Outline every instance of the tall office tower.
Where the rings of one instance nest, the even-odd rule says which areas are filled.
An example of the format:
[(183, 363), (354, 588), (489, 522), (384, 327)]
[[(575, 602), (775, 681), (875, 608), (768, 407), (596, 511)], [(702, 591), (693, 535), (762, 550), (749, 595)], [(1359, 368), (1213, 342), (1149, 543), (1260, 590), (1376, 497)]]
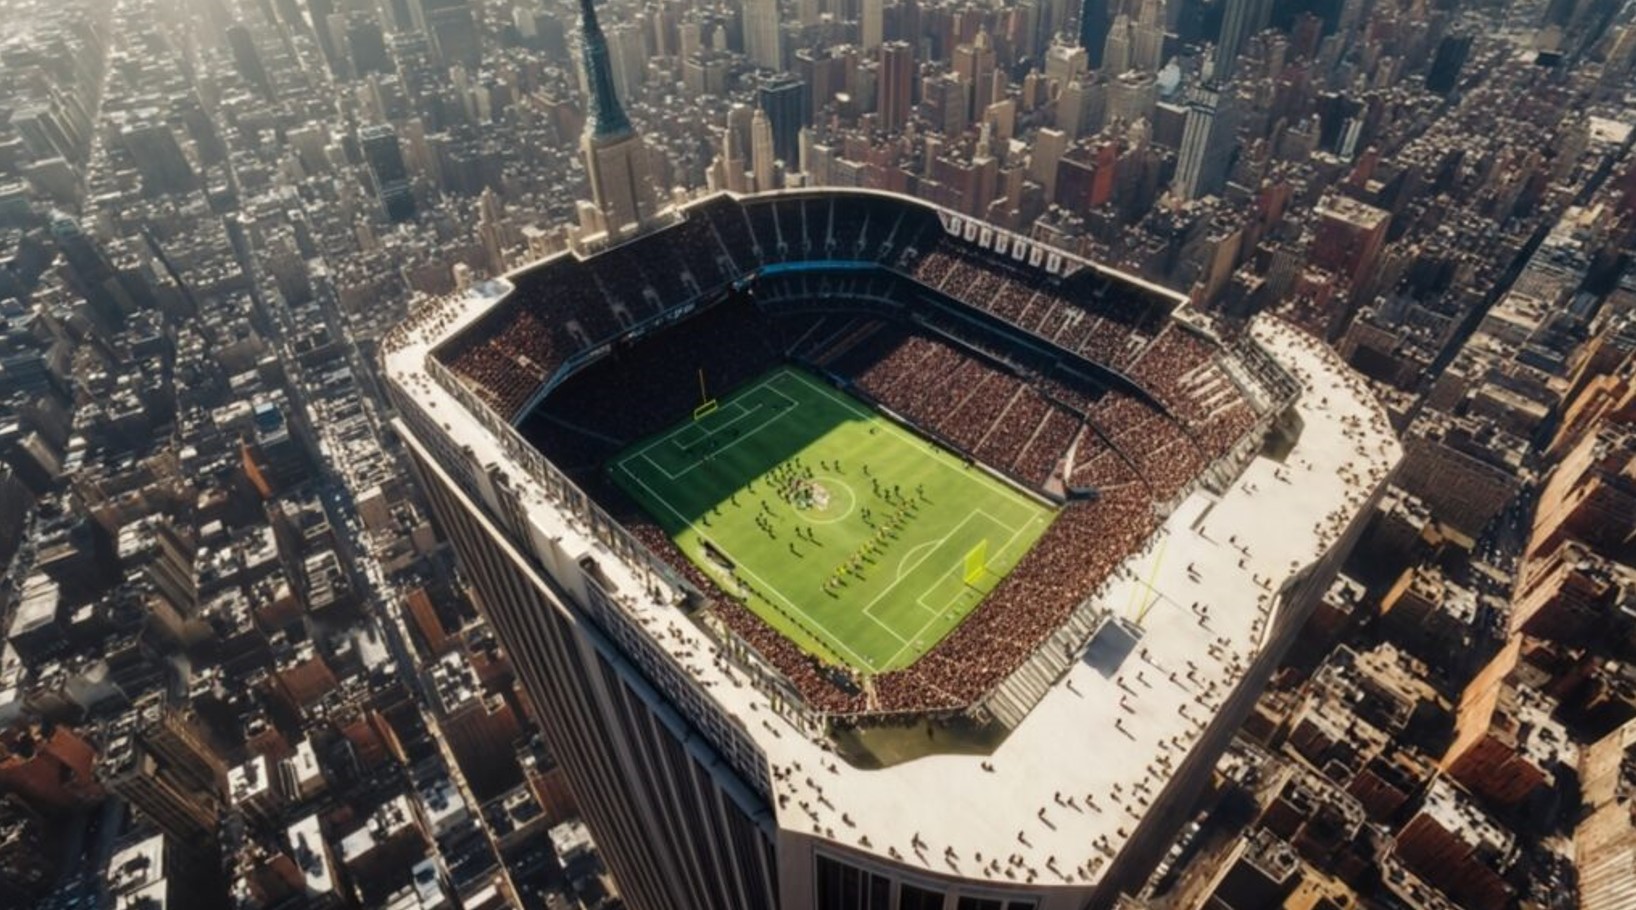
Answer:
[(1141, 0), (1136, 21), (1131, 32), (1131, 67), (1156, 71), (1163, 63), (1164, 45), (1166, 28), (1164, 19), (1165, 13), (1165, 0)]
[(754, 111), (750, 129), (751, 161), (756, 191), (766, 191), (776, 188), (774, 180), (774, 166), (775, 156), (772, 132), (769, 121), (764, 111), (758, 108)]
[(613, 74), (615, 94), (621, 98), (631, 98), (644, 80), (648, 56), (641, 29), (635, 23), (623, 22), (605, 30), (611, 70)]
[(1106, 121), (1120, 120), (1128, 125), (1144, 119), (1152, 121), (1157, 100), (1157, 84), (1155, 74), (1131, 70), (1121, 74), (1107, 83), (1106, 108)]
[(877, 106), (882, 127), (893, 132), (901, 130), (909, 123), (913, 101), (914, 55), (911, 45), (903, 41), (892, 41), (881, 44)]
[(1086, 51), (1089, 67), (1094, 70), (1102, 68), (1106, 43), (1111, 27), (1110, 13), (1108, 0), (1083, 0), (1080, 10), (1079, 29), (1079, 44)]
[(349, 60), (354, 74), (360, 76), (371, 73), (388, 74), (393, 72), (393, 66), (379, 22), (372, 17), (355, 14), (348, 17), (345, 34)]
[(921, 86), (922, 100), (920, 116), (931, 128), (947, 137), (956, 137), (964, 132), (969, 122), (967, 113), (970, 105), (970, 86), (953, 73), (944, 73), (924, 79)]
[(1216, 44), (1211, 79), (1221, 85), (1226, 85), (1233, 73), (1237, 59), (1249, 37), (1264, 29), (1267, 25), (1271, 10), (1271, 0), (1226, 0), (1221, 27)]
[(222, 806), (226, 776), (225, 767), (185, 712), (165, 703), (162, 695), (154, 693), (142, 698), (112, 725), (109, 743), (102, 755), (98, 773), (105, 787), (131, 804), (169, 836), (192, 847), (206, 847), (214, 844), (218, 812)]
[(65, 215), (54, 214), (50, 223), (51, 236), (63, 254), (68, 266), (66, 273), (70, 284), (86, 300), (91, 317), (103, 330), (113, 333), (123, 329), (126, 316), (137, 308), (120, 284), (116, 271), (103, 250), (73, 219)]
[(1083, 47), (1058, 43), (1050, 46), (1045, 55), (1045, 76), (1060, 88), (1078, 79), (1089, 70), (1087, 53)]
[(1109, 31), (1105, 45), (1102, 67), (1109, 74), (1116, 75), (1129, 69), (1133, 66), (1132, 45), (1132, 27), (1128, 17), (1122, 13), (1115, 17)]
[(377, 199), (388, 219), (393, 222), (400, 222), (413, 217), (415, 213), (415, 202), (407, 170), (396, 131), (390, 124), (375, 124), (359, 129), (359, 140), (366, 163), (370, 171)]
[(885, 0), (861, 0), (860, 19), (860, 49), (866, 54), (873, 53), (884, 40), (884, 14)]
[(961, 82), (967, 86), (967, 106), (964, 113), (968, 122), (980, 119), (987, 108), (994, 100), (994, 76), (996, 69), (996, 53), (986, 28), (981, 28), (971, 44), (955, 47), (953, 68)]
[(778, 0), (745, 0), (743, 7), (743, 37), (746, 56), (757, 67), (777, 71), (783, 70)]
[(481, 58), (480, 38), (475, 10), (469, 0), (412, 0), (410, 7), (411, 18), (415, 27), (429, 38), (439, 61), (446, 66), (460, 64), (473, 71), (479, 66)]
[(248, 84), (265, 97), (271, 97), (272, 91), (271, 84), (249, 30), (243, 23), (235, 23), (226, 30), (226, 36), (233, 56), (235, 68)]
[(783, 74), (764, 82), (757, 88), (758, 107), (766, 113), (772, 133), (774, 152), (777, 158), (784, 162), (787, 170), (794, 170), (798, 166), (800, 130), (807, 125), (807, 86), (801, 79), (792, 74)]
[(1458, 83), (1460, 73), (1467, 58), (1473, 40), (1471, 34), (1451, 34), (1444, 37), (1438, 45), (1426, 77), (1426, 87), (1428, 91), (1440, 94), (1448, 94)]
[(344, 61), (344, 50), (341, 45), (341, 36), (332, 34), (329, 22), (331, 16), (336, 12), (334, 0), (303, 0), (306, 21), (310, 26), (325, 59), (333, 72), (341, 72)]
[(193, 169), (170, 127), (162, 120), (155, 119), (135, 122), (124, 127), (119, 138), (140, 174), (143, 190), (148, 195), (191, 192), (199, 185)]
[(658, 203), (653, 186), (646, 146), (624, 112), (615, 90), (607, 42), (597, 19), (592, 0), (580, 0), (582, 21), (581, 36), (581, 55), (590, 96), (591, 111), (581, 143), (594, 205), (601, 217), (603, 230), (612, 238), (637, 231), (657, 212)]
[(1213, 87), (1196, 88), (1189, 102), (1172, 190), (1187, 200), (1219, 193), (1222, 188), (1231, 163), (1236, 129), (1236, 118), (1230, 96)]

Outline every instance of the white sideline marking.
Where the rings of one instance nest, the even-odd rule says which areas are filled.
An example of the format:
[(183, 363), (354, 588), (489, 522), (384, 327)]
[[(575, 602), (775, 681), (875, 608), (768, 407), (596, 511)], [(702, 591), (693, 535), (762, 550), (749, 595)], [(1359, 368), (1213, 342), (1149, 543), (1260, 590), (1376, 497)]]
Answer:
[[(705, 459), (697, 458), (675, 474), (647, 455), (650, 450), (667, 443), (680, 447), (675, 438), (696, 426), (688, 423), (656, 439), (618, 461), (615, 465), (696, 535), (730, 559), (744, 575), (823, 635), (825, 646), (844, 651), (873, 672), (898, 660), (932, 625), (947, 615), (965, 590), (964, 586), (908, 639), (872, 613), (872, 609), (977, 514), (1011, 534), (1004, 544), (990, 555), (991, 560), (1007, 551), (1028, 528), (1040, 524), (1046, 517), (1031, 513), (1019, 528), (1001, 520), (984, 509), (973, 509), (942, 537), (916, 545), (901, 557), (894, 579), (861, 609), (863, 614), (903, 646), (881, 665), (864, 657), (845, 643), (844, 639), (795, 604), (784, 592), (762, 579), (682, 513), (631, 469), (630, 463), (638, 458), (673, 482), (701, 466)], [(792, 378), (852, 414), (883, 426), (901, 441), (911, 446), (929, 446), (936, 454), (930, 460), (951, 473), (964, 477), (972, 469), (935, 441), (906, 431), (891, 419), (862, 408), (797, 370), (777, 373), (734, 395), (731, 405), (742, 412), (715, 430), (706, 431), (708, 438), (757, 412), (766, 405), (743, 406), (743, 397), (766, 389), (790, 404), (713, 453), (718, 454), (752, 438), (786, 415), (797, 411), (803, 404), (773, 386), (776, 381)], [(935, 583), (922, 590), (915, 602), (922, 609), (931, 611), (924, 598), (947, 577), (947, 571)], [(697, 562), (708, 573), (721, 578), (721, 570), (707, 559)], [(927, 551), (905, 569), (905, 562), (922, 549)], [(1009, 496), (1024, 497), (1002, 486)]]

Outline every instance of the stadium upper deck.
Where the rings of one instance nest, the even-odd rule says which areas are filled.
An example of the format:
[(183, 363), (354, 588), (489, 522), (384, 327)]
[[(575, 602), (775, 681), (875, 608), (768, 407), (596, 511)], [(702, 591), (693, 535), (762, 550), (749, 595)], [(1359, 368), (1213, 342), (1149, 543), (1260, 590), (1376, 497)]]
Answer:
[[(1140, 866), (1236, 726), (1296, 625), (1322, 591), (1399, 451), (1372, 399), (1326, 351), (1276, 321), (1259, 320), (1248, 337), (1223, 345), (1182, 317), (1166, 293), (1028, 244), (1019, 263), (1014, 239), (907, 200), (866, 194), (817, 192), (699, 203), (683, 224), (699, 250), (662, 269), (656, 256), (692, 246), (661, 243), (636, 271), (598, 271), (602, 258), (561, 257), (424, 310), (389, 343), (385, 363), (408, 429), (437, 446), (436, 461), (622, 650), (750, 787), (771, 803), (781, 830), (933, 874), (1084, 895)], [(661, 542), (603, 509), (513, 426), (622, 330), (644, 334), (687, 304), (666, 304), (658, 280), (705, 300), (707, 289), (752, 276), (767, 289), (765, 308), (824, 293), (861, 295), (858, 284), (823, 284), (824, 269), (771, 269), (768, 251), (819, 256), (845, 248), (835, 224), (855, 225), (852, 251), (878, 249), (885, 286), (901, 278), (935, 290), (936, 311), (997, 314), (970, 345), (942, 333), (934, 341), (970, 360), (981, 348), (1010, 348), (1012, 373), (1085, 419), (1053, 477), (1099, 490), (1102, 499), (1070, 502), (1058, 522), (1067, 549), (1035, 548), (1049, 556), (1009, 600), (996, 594), (907, 677), (878, 676), (862, 695), (812, 670), (730, 610), (679, 611), (697, 589)], [(939, 754), (869, 771), (851, 764), (835, 722), (866, 712), (972, 709), (1010, 729), (986, 755)], [(592, 276), (590, 286), (568, 281), (551, 319), (524, 292), (558, 268)], [(1259, 438), (1277, 422), (1279, 461), (1260, 454)], [(1117, 749), (1119, 761), (1061, 761), (1065, 753), (1091, 757)], [(614, 273), (626, 275), (616, 305), (608, 290)], [(1152, 445), (1157, 433), (1179, 434), (1174, 445)], [(1055, 352), (1057, 368), (1044, 368), (1039, 355)]]
[[(1204, 332), (1172, 317), (1176, 296), (1012, 235), (900, 197), (870, 193), (825, 191), (704, 199), (671, 226), (585, 259), (565, 254), (511, 276), (516, 287), (491, 311), (441, 345), (436, 355), (503, 418), (516, 425), (553, 396), (587, 401), (545, 435), (524, 433), (563, 468), (562, 427), (595, 423), (601, 434), (634, 443), (688, 412), (693, 362), (666, 353), (711, 345), (721, 351), (713, 372), (749, 377), (782, 357), (810, 362), (977, 460), (1067, 502), (1055, 524), (976, 611), (914, 666), (862, 680), (812, 660), (693, 567), (645, 515), (627, 508), (588, 471), (569, 471), (571, 478), (709, 600), (711, 624), (747, 645), (794, 685), (805, 705), (829, 717), (964, 711), (1010, 723), (1020, 718), (1042, 690), (1028, 678), (1053, 678), (1105, 616), (1086, 601), (1122, 558), (1151, 533), (1163, 513), (1213, 465), (1243, 460), (1288, 395), (1288, 379), (1264, 358), (1231, 355)], [(892, 329), (868, 321), (827, 334), (802, 312), (840, 307), (891, 321)], [(616, 346), (647, 353), (621, 372), (575, 383)], [(754, 288), (758, 312), (723, 316), (725, 288)], [(759, 315), (783, 316), (785, 344), (757, 338)]]

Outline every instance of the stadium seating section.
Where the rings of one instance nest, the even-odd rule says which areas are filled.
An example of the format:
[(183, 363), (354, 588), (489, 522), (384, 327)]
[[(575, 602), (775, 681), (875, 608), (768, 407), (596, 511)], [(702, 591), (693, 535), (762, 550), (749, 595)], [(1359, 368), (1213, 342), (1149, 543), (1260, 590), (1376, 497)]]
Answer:
[[(1062, 278), (956, 239), (930, 209), (887, 197), (829, 192), (740, 200), (720, 196), (693, 206), (683, 223), (583, 261), (567, 255), (515, 278), (518, 290), (437, 354), (503, 416), (517, 414), (549, 381), (556, 384), (520, 425), (526, 436), (714, 602), (714, 614), (784, 673), (816, 710), (832, 713), (956, 710), (984, 696), (1024, 661), (1157, 525), (1156, 505), (1172, 501), (1251, 430), (1258, 416), (1224, 369), (1215, 343), (1172, 320), (1165, 299), (1087, 267)], [(600, 475), (603, 461), (629, 443), (669, 426), (698, 403), (697, 370), (706, 368), (711, 386), (724, 392), (787, 360), (806, 363), (960, 451), (1066, 503), (1044, 536), (969, 618), (913, 666), (862, 681), (844, 681), (713, 586), (643, 513)], [(633, 338), (620, 337), (654, 317), (692, 303), (699, 311)], [(871, 265), (780, 271), (769, 265), (822, 260)], [(570, 357), (613, 342), (609, 352), (569, 371)], [(750, 278), (751, 295), (725, 293), (740, 278)]]

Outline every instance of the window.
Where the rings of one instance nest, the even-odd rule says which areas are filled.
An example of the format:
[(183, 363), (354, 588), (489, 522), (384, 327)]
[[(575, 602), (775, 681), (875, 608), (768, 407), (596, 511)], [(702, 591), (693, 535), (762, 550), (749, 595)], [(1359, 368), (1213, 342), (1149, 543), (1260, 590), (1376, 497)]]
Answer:
[[(818, 909), (823, 910), (890, 910), (891, 881), (888, 877), (872, 873), (826, 856), (819, 855), (817, 869)], [(941, 901), (933, 905), (941, 910)]]
[(903, 884), (901, 892), (899, 910), (943, 910), (945, 896), (943, 892), (909, 884)]

